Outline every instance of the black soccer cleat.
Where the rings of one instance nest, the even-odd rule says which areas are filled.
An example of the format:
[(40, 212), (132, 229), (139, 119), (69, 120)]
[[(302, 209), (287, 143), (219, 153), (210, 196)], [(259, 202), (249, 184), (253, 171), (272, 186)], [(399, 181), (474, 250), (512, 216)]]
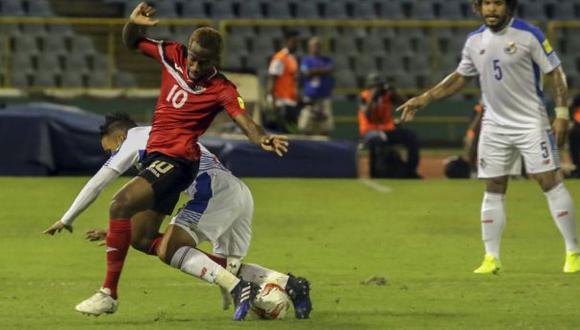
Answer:
[(235, 307), (233, 320), (238, 321), (244, 320), (246, 316), (250, 309), (251, 305), (255, 299), (261, 288), (257, 285), (248, 281), (241, 279), (240, 281), (232, 291), (231, 293), (234, 303)]
[(289, 278), (286, 287), (286, 291), (291, 299), (294, 307), (295, 315), (296, 319), (308, 319), (310, 314), (312, 310), (312, 305), (310, 297), (310, 284), (305, 278), (301, 277), (296, 277), (289, 273)]

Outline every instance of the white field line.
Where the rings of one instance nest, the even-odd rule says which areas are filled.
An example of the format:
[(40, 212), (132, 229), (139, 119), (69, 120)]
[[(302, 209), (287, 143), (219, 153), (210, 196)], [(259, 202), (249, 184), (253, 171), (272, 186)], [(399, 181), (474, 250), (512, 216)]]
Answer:
[(390, 187), (382, 185), (370, 179), (359, 179), (358, 181), (362, 184), (378, 192), (383, 193), (390, 193), (393, 191)]

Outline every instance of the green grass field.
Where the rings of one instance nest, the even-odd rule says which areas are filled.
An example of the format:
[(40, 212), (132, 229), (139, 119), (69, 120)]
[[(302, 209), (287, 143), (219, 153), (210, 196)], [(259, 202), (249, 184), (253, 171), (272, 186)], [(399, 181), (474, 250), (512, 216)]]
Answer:
[[(87, 178), (1, 178), (0, 183), (0, 223), (2, 227), (0, 248), (0, 329), (7, 329), (296, 329), (368, 329), (413, 328), (465, 329), (486, 328), (580, 328), (580, 276), (563, 275), (563, 243), (549, 215), (545, 198), (534, 182), (513, 181), (508, 196), (508, 224), (504, 235), (503, 258), (505, 272), (497, 276), (476, 276), (471, 273), (483, 256), (479, 226), (479, 210), (483, 186), (479, 181), (374, 181), (391, 188), (391, 192), (379, 192), (355, 180), (294, 180), (247, 179), (255, 197), (254, 237), (250, 253), (246, 260), (308, 277), (311, 281), (314, 309), (310, 320), (250, 321), (239, 324), (231, 321), (231, 312), (223, 312), (218, 289), (165, 266), (155, 258), (130, 251), (120, 287), (120, 308), (116, 314), (97, 318), (77, 314), (72, 308), (101, 285), (105, 267), (104, 249), (83, 240), (85, 230), (106, 226), (109, 198), (123, 182), (108, 188), (97, 202), (77, 220), (74, 234), (62, 233), (54, 238), (41, 235), (41, 231), (58, 219)], [(384, 276), (388, 283), (383, 286), (360, 284), (371, 276)], [(580, 200), (580, 181), (568, 181), (567, 185), (576, 200)]]

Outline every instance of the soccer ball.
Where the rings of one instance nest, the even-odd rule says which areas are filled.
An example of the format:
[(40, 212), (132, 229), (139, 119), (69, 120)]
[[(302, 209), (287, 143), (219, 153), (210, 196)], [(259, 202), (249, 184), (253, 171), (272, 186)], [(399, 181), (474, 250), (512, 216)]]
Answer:
[(251, 307), (250, 314), (253, 319), (268, 319), (266, 320), (282, 319), (286, 316), (292, 303), (289, 297), (283, 288), (276, 284), (271, 282), (267, 282), (262, 286), (260, 291)]

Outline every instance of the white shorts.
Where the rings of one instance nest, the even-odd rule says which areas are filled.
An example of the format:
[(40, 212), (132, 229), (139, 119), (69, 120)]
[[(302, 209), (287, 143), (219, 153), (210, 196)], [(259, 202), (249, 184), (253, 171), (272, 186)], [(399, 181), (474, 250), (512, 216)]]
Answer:
[(533, 174), (551, 171), (559, 168), (559, 158), (554, 136), (550, 129), (544, 129), (524, 130), (507, 134), (503, 133), (499, 133), (492, 127), (484, 125), (481, 130), (478, 147), (478, 178), (491, 178), (509, 175), (516, 175), (521, 174), (521, 166), (518, 165), (520, 159), (523, 157), (527, 173)]
[(198, 244), (207, 240), (212, 244), (214, 253), (221, 256), (228, 256), (243, 257), (247, 255), (251, 239), (251, 225), (253, 213), (253, 199), (249, 188), (240, 180), (229, 173), (221, 171), (211, 171), (199, 175), (188, 190), (190, 199), (171, 220), (170, 224), (178, 226), (187, 231)]

